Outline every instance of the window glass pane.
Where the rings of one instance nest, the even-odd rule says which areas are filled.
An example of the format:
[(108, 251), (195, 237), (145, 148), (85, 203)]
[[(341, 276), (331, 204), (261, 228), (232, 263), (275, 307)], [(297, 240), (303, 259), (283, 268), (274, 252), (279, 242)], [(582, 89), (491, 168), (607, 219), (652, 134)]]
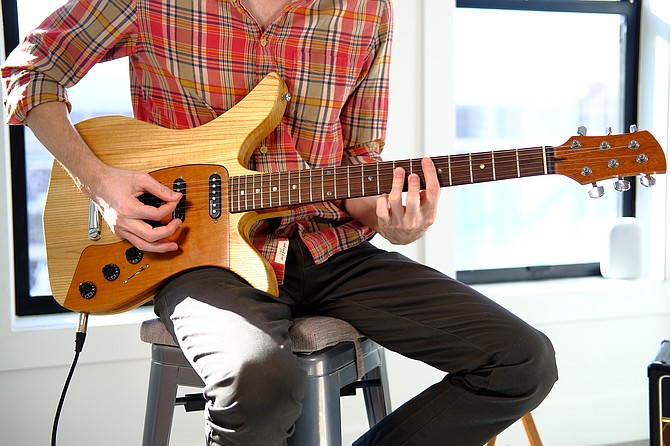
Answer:
[[(27, 184), (26, 188), (28, 220), (30, 296), (43, 296), (51, 294), (48, 279), (43, 235), (42, 214), (53, 158), (36, 139), (26, 127), (25, 159)], [(127, 59), (123, 59), (97, 65), (79, 84), (69, 90), (69, 96), (72, 103), (71, 119), (75, 123), (87, 118), (107, 114), (116, 114), (131, 115)], [(18, 14), (20, 38), (37, 26), (45, 17), (44, 13), (54, 10), (64, 2), (61, 0), (18, 0)]]
[[(455, 91), (457, 111), (457, 147), (459, 152), (473, 152), (530, 147), (563, 145), (583, 124), (591, 135), (604, 134), (609, 126), (615, 134), (622, 131), (622, 80), (621, 16), (612, 14), (600, 14), (512, 11), (457, 8), (455, 24)], [(456, 188), (456, 270), (471, 270), (599, 262), (598, 232), (610, 217), (617, 217), (621, 196), (605, 183), (605, 197), (595, 200), (588, 197), (588, 189), (569, 178), (551, 175), (466, 186)]]

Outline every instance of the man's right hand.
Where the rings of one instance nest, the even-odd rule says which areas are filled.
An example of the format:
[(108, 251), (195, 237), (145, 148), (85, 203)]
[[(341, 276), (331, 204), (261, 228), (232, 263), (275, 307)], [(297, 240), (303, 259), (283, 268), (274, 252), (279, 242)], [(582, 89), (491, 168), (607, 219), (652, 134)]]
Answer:
[[(88, 188), (91, 199), (95, 202), (103, 217), (114, 234), (127, 240), (138, 248), (145, 251), (160, 252), (174, 251), (178, 249), (177, 243), (166, 240), (169, 236), (173, 235), (182, 223), (180, 219), (172, 219), (167, 225), (155, 226), (150, 225), (147, 221), (160, 221), (174, 211), (182, 195), (157, 181), (147, 173), (117, 169), (106, 166), (99, 182), (93, 186)], [(146, 192), (160, 199), (163, 204), (157, 207), (143, 203), (138, 199)]]

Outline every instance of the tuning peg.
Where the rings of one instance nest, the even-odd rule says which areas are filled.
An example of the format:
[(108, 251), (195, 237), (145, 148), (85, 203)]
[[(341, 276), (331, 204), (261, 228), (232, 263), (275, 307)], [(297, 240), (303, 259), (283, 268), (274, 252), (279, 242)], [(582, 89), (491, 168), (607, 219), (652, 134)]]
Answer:
[(606, 128), (606, 135), (608, 136), (612, 135), (612, 128), (613, 127), (609, 126), (607, 127)]
[(604, 195), (604, 188), (603, 186), (599, 186), (594, 183), (593, 188), (589, 191), (589, 195), (590, 197), (595, 199), (600, 198)]
[(580, 136), (586, 136), (587, 132), (587, 128), (584, 126), (579, 126), (577, 130), (577, 134)]
[(619, 179), (614, 183), (614, 187), (616, 191), (620, 192), (624, 192), (629, 190), (631, 186), (630, 182), (627, 180), (623, 179)]
[(629, 126), (630, 133), (634, 133), (637, 132), (638, 128), (637, 130), (637, 125), (635, 124), (633, 124)]
[(655, 185), (656, 183), (656, 179), (650, 175), (647, 174), (641, 177), (640, 178), (640, 183), (645, 187), (651, 187)]

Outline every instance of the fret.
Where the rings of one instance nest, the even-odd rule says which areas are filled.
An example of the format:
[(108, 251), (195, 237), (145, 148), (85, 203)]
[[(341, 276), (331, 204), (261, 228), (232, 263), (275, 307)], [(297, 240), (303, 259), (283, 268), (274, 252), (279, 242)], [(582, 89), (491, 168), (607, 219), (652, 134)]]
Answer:
[(257, 193), (256, 184), (256, 177), (260, 175), (253, 175), (251, 176), (252, 180), (251, 194), (252, 196), (252, 208), (256, 210), (256, 199)]
[(451, 186), (453, 185), (452, 168), (451, 160), (451, 156), (449, 156), (448, 159), (449, 180), (449, 185)]
[(496, 165), (495, 152), (491, 151), (491, 158), (493, 173), (493, 181), (496, 181), (497, 179)]
[(470, 183), (474, 183), (473, 167), (472, 162), (472, 153), (468, 154), (469, 168)]
[(240, 177), (237, 177), (236, 192), (236, 198), (235, 196), (236, 202), (236, 207), (238, 212), (242, 210), (241, 204), (242, 200), (242, 193), (243, 193), (241, 188)]
[(346, 172), (347, 192), (347, 197), (351, 197), (351, 182), (350, 169), (350, 165), (347, 165), (346, 168), (347, 174)]
[(517, 148), (515, 151), (516, 159), (517, 177), (518, 178), (522, 177), (521, 176), (520, 165), (519, 155), (519, 151)]
[(247, 182), (248, 176), (245, 176), (244, 179), (244, 187), (242, 192), (244, 199), (244, 209), (247, 210), (248, 208), (248, 187)]
[(298, 200), (299, 203), (303, 203), (302, 198), (302, 189), (300, 172), (299, 170), (298, 175), (297, 182)]
[(312, 202), (314, 201), (313, 190), (313, 171), (311, 168), (309, 171), (309, 182), (310, 188), (309, 186), (310, 195), (309, 193), (310, 198), (310, 202)]
[(292, 203), (291, 197), (291, 193), (293, 185), (291, 182), (291, 171), (287, 171), (286, 187), (287, 199), (286, 203), (289, 205), (293, 204)]
[(266, 206), (264, 206), (265, 202), (264, 197), (265, 190), (263, 186), (263, 181), (265, 177), (265, 175), (259, 175), (260, 184), (258, 185), (260, 202), (260, 209), (262, 209)]

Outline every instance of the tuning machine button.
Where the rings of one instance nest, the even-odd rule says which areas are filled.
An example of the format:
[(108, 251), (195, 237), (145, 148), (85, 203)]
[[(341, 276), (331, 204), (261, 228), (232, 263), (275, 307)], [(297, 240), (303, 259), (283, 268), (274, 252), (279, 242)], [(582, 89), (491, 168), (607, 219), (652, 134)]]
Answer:
[(656, 179), (652, 176), (647, 174), (640, 177), (640, 183), (645, 187), (651, 187), (655, 185), (656, 183)]
[(603, 186), (599, 186), (594, 183), (593, 188), (589, 191), (589, 195), (590, 197), (595, 199), (600, 198), (604, 195), (604, 188)]
[(577, 133), (578, 135), (583, 137), (587, 135), (587, 128), (584, 126), (579, 126), (577, 130)]
[(97, 292), (97, 288), (94, 282), (81, 282), (78, 288), (80, 294), (82, 298), (87, 299), (91, 299), (95, 296)]
[(631, 185), (629, 181), (622, 178), (620, 178), (614, 183), (614, 187), (616, 191), (620, 192), (624, 192), (630, 190)]

